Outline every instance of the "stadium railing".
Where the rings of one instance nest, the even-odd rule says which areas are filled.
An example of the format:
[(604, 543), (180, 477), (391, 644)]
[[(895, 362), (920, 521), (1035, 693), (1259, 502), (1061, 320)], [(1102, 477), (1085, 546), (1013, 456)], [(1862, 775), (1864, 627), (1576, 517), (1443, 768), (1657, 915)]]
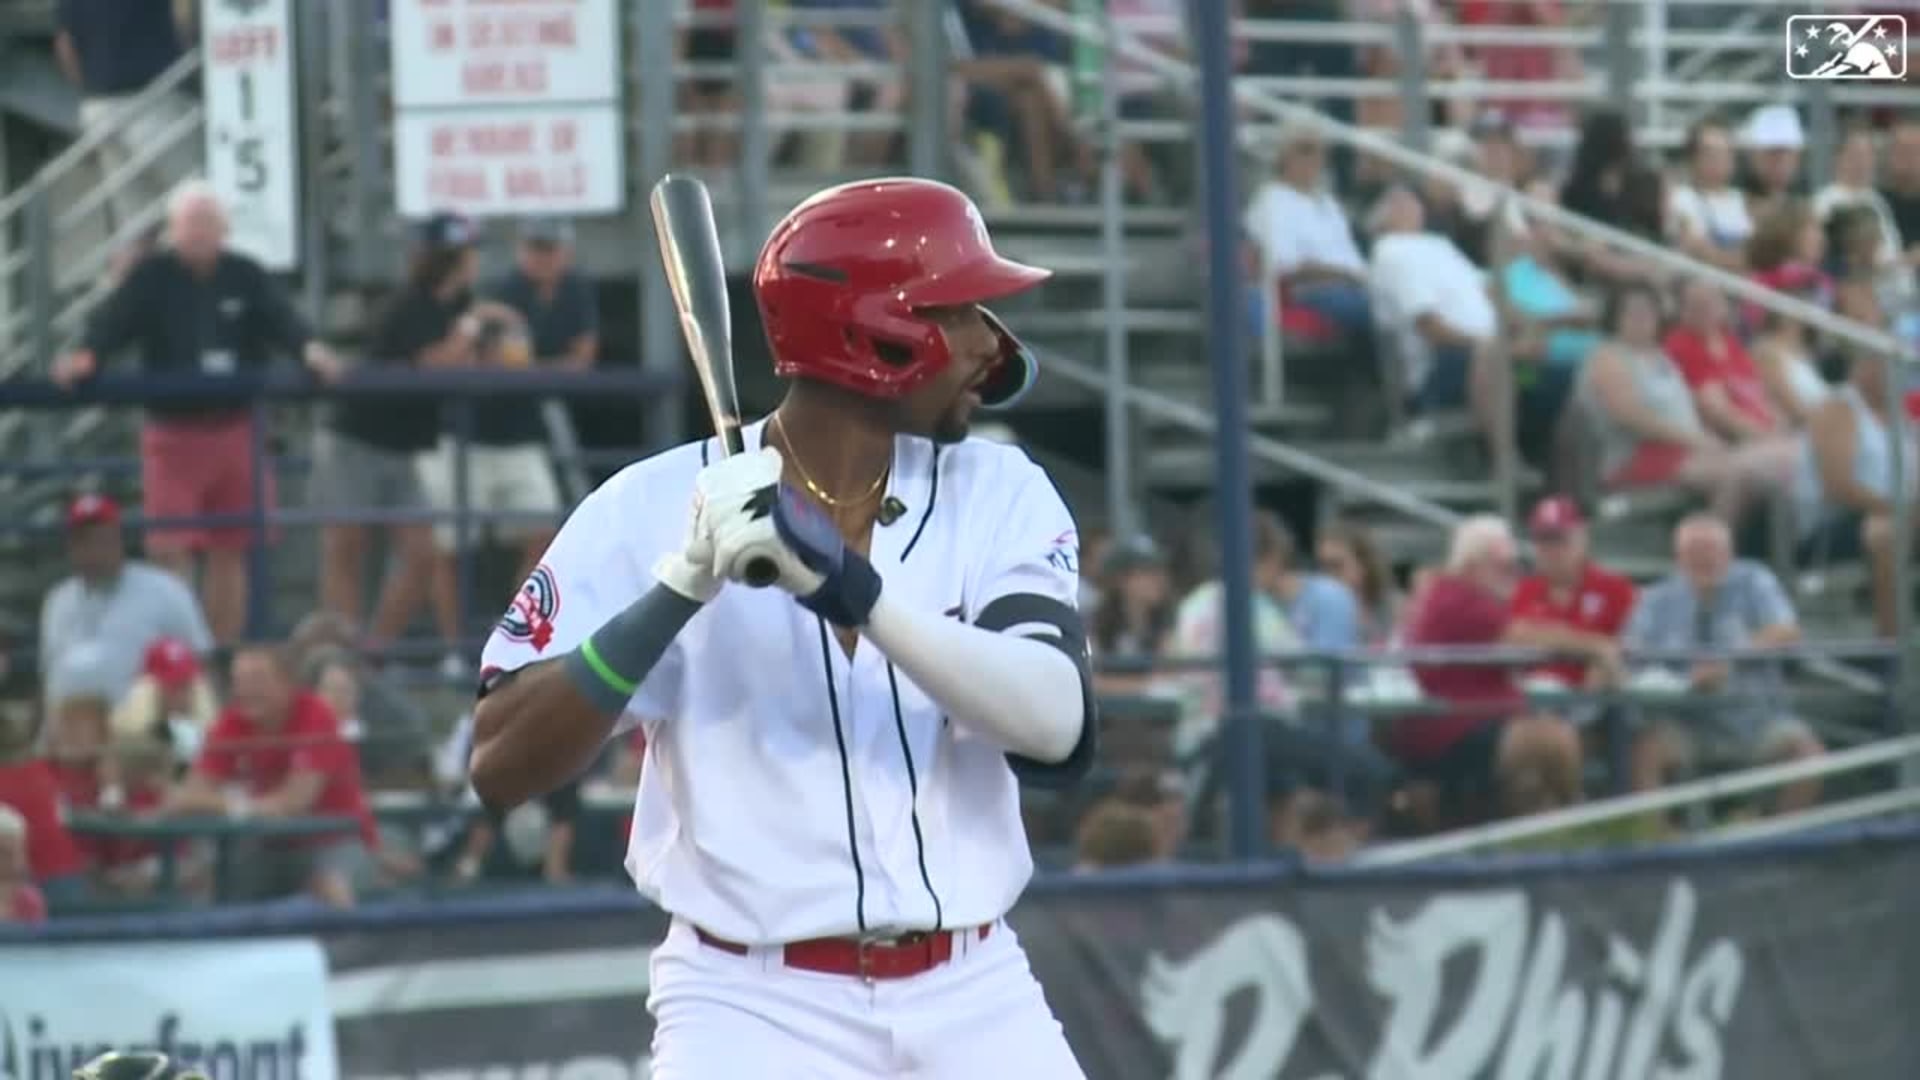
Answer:
[[(257, 375), (232, 377), (105, 375), (70, 390), (41, 380), (0, 380), (0, 412), (142, 406), (170, 400), (218, 397), (244, 403), (254, 411), (252, 454), (256, 463), (272, 461), (268, 443), (272, 430), (271, 406), (277, 403), (395, 396), (422, 402), (422, 424), (434, 424), (433, 407), (445, 408), (455, 434), (455, 504), (449, 511), (349, 509), (322, 512), (283, 506), (265, 509), (269, 469), (255, 468), (254, 510), (249, 514), (150, 519), (130, 514), (131, 527), (146, 530), (218, 527), (252, 528), (255, 541), (250, 553), (249, 632), (271, 633), (272, 560), (267, 539), (275, 527), (359, 524), (446, 523), (455, 528), (458, 592), (463, 605), (473, 594), (472, 541), (488, 523), (529, 520), (556, 521), (555, 515), (476, 510), (470, 506), (470, 439), (466, 437), (476, 399), (522, 397), (531, 411), (539, 408), (538, 398), (629, 397), (638, 410), (647, 399), (677, 395), (684, 382), (677, 376), (614, 369), (584, 372), (418, 371), (374, 368), (354, 370), (337, 383), (324, 384), (304, 372), (277, 370)], [(0, 474), (71, 475), (77, 484), (94, 480), (87, 473), (95, 468), (123, 469), (124, 461), (42, 461), (0, 460)], [(0, 522), (0, 532), (50, 532), (61, 528), (57, 520)]]

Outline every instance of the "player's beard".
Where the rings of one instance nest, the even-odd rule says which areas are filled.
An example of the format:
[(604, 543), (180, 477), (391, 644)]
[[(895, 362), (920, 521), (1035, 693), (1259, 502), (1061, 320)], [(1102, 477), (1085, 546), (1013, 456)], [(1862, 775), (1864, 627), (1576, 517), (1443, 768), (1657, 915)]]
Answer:
[(960, 443), (969, 437), (972, 407), (966, 396), (963, 395), (952, 403), (935, 418), (930, 434), (931, 440), (937, 444), (948, 445)]

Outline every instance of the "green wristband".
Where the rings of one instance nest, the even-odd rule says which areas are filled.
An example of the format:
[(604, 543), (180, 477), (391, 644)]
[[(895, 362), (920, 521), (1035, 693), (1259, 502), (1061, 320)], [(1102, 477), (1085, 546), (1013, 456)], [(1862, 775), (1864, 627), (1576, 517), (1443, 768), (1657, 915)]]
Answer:
[(599, 653), (591, 637), (587, 637), (578, 648), (582, 658), (593, 673), (611, 690), (630, 697), (638, 690), (638, 681), (627, 679), (615, 672)]

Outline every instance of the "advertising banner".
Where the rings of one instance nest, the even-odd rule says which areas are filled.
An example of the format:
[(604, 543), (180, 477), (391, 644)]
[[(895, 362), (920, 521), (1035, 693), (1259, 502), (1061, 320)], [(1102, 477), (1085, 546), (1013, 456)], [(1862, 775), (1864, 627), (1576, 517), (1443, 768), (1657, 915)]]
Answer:
[[(1907, 1080), (1920, 1073), (1920, 1027), (1908, 1022), (1920, 994), (1920, 925), (1911, 903), (1920, 893), (1920, 850), (1909, 841), (1509, 876), (1490, 886), (1464, 874), (1227, 885), (1039, 892), (1021, 906), (1013, 920), (1089, 1077), (1105, 1080), (1475, 1080), (1486, 1077), (1562, 1080)], [(645, 1077), (652, 1023), (644, 1007), (649, 949), (666, 928), (658, 912), (632, 912), (448, 927), (429, 933), (352, 932), (328, 937), (342, 1074), (357, 1080), (380, 1078)]]
[(316, 941), (303, 938), (198, 942), (34, 945), (0, 944), (0, 1080), (69, 1080), (73, 1068), (109, 1049), (152, 1048), (200, 1066), (215, 1080), (318, 1080), (340, 1074), (329, 1007), (325, 952)]

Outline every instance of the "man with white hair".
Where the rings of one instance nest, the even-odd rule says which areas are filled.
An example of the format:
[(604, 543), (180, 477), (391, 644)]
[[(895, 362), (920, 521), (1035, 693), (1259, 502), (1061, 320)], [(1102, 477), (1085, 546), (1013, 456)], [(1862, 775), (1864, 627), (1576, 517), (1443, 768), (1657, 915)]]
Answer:
[[(1438, 786), (1441, 814), (1452, 825), (1535, 812), (1573, 803), (1579, 797), (1580, 747), (1576, 733), (1563, 721), (1531, 711), (1511, 668), (1491, 664), (1415, 663), (1412, 670), (1425, 696), (1448, 704), (1447, 713), (1401, 719), (1392, 733), (1388, 747), (1410, 774)], [(1505, 643), (1510, 629), (1509, 601), (1517, 576), (1517, 544), (1510, 528), (1500, 516), (1480, 515), (1464, 520), (1453, 533), (1446, 569), (1432, 576), (1413, 605), (1403, 639), (1409, 648), (1487, 648)]]
[[(216, 191), (200, 180), (177, 187), (168, 204), (167, 244), (141, 260), (95, 309), (78, 348), (55, 362), (54, 381), (70, 387), (99, 373), (102, 355), (135, 345), (141, 371), (193, 389), (149, 403), (141, 436), (143, 509), (149, 519), (185, 519), (253, 514), (257, 487), (266, 494), (265, 513), (272, 503), (271, 475), (256, 480), (252, 413), (247, 396), (248, 379), (266, 368), (274, 347), (299, 356), (309, 372), (329, 381), (341, 372), (340, 362), (314, 335), (264, 268), (250, 257), (226, 247), (227, 217)], [(193, 522), (149, 531), (145, 546), (153, 559), (191, 583), (196, 556), (205, 556), (201, 601), (217, 641), (228, 644), (240, 638), (246, 610), (245, 552), (254, 539), (252, 529), (229, 524), (210, 528)]]

